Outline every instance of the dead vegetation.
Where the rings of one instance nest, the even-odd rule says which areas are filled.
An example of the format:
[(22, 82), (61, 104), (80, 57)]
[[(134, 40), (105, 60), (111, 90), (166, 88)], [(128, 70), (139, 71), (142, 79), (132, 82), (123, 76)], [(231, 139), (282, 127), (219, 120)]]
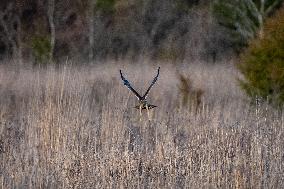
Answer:
[(202, 102), (202, 97), (204, 93), (204, 92), (202, 89), (193, 87), (192, 80), (191, 82), (190, 78), (185, 76), (181, 74), (178, 74), (180, 83), (179, 86), (179, 90), (181, 95), (182, 101), (182, 106), (184, 107), (188, 107), (188, 105), (191, 109), (193, 111), (197, 112)]
[[(149, 95), (149, 99), (159, 106), (153, 113), (153, 120), (139, 122), (137, 112), (133, 107), (136, 100), (119, 80), (119, 67), (112, 65), (91, 67), (30, 69), (26, 68), (16, 72), (3, 66), (0, 67), (0, 103), (1, 107), (0, 112), (0, 188), (282, 188), (284, 184), (283, 177), (284, 138), (283, 113), (272, 109), (264, 104), (250, 107), (235, 82), (234, 76), (237, 74), (233, 68), (227, 65), (204, 66), (200, 65), (190, 65), (183, 70), (191, 79), (179, 78), (169, 65), (161, 66), (161, 77), (156, 87)], [(138, 91), (143, 90), (151, 75), (146, 71), (154, 68), (147, 66), (141, 66), (124, 64)], [(180, 89), (186, 95), (185, 102), (193, 99), (200, 107), (197, 112), (186, 107), (177, 107), (175, 103), (180, 99)], [(200, 95), (198, 88), (205, 92)]]

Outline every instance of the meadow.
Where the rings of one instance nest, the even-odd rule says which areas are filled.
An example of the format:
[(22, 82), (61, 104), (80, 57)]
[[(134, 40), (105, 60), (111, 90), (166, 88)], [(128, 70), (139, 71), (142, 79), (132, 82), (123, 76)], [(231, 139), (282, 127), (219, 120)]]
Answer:
[[(44, 68), (26, 67), (21, 68), (0, 64), (0, 188), (170, 188), (284, 188), (284, 114), (263, 102), (258, 101), (251, 103), (239, 87), (237, 79), (241, 77), (233, 63), (207, 64), (198, 63), (174, 65), (159, 63), (153, 64), (142, 62), (136, 64), (113, 62), (94, 65), (72, 66), (65, 64), (61, 66), (48, 66)], [(158, 66), (161, 67), (160, 77), (148, 96), (150, 103), (159, 106), (151, 111), (151, 118), (150, 122), (145, 111), (141, 121), (137, 110), (133, 108), (137, 103), (137, 98), (122, 84), (118, 69), (122, 69), (126, 77), (139, 92), (144, 92), (154, 77)], [(180, 78), (181, 74), (186, 78), (192, 90), (186, 93), (182, 92), (184, 88)], [(201, 91), (198, 104), (194, 97), (195, 89)]]

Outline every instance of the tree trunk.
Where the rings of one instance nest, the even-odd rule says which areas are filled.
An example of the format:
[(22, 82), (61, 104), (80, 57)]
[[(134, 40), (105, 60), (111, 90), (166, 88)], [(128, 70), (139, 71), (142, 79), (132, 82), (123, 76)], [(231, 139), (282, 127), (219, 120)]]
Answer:
[(16, 54), (18, 63), (20, 66), (23, 62), (22, 57), (23, 59), (22, 54), (22, 38), (21, 36), (22, 32), (20, 19), (18, 19), (18, 23), (17, 38), (17, 56)]
[(89, 55), (88, 59), (89, 57), (89, 62), (93, 61), (94, 57), (94, 34), (95, 20), (94, 18), (95, 14), (94, 16), (95, 6), (96, 0), (90, 0), (89, 2), (90, 6), (88, 15), (89, 23)]
[(258, 31), (259, 35), (259, 38), (263, 38), (264, 33), (263, 32), (263, 28), (264, 20), (263, 22), (265, 14), (264, 10), (265, 6), (265, 0), (261, 0), (260, 3), (261, 3), (260, 5), (260, 9), (259, 24), (260, 24), (259, 27), (259, 33)]
[(50, 46), (51, 46), (49, 58), (50, 58), (50, 61), (53, 61), (54, 48), (55, 44), (55, 32), (54, 15), (54, 10), (55, 4), (54, 0), (49, 0), (48, 3), (48, 17), (50, 28)]

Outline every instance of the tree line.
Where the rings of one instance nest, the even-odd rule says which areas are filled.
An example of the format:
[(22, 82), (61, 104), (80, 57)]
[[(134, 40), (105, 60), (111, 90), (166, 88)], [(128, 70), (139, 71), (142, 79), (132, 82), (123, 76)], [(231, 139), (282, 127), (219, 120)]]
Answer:
[(282, 0), (216, 0), (212, 1), (200, 0), (85, 0), (2, 0), (0, 6), (0, 60), (13, 59), (20, 63), (27, 62), (25, 61), (36, 63), (59, 62), (68, 57), (82, 61), (90, 61), (104, 59), (114, 59), (127, 58), (134, 59), (145, 56), (152, 59), (176, 61), (191, 61), (200, 60), (208, 62), (215, 62), (239, 52), (247, 44), (250, 39), (262, 34), (262, 28), (265, 18), (271, 15), (275, 10), (281, 6)]

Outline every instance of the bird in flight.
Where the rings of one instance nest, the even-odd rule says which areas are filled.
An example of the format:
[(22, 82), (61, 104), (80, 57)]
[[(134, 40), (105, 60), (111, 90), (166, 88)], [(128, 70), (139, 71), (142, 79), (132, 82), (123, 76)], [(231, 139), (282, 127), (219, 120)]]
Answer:
[(142, 110), (145, 109), (147, 110), (148, 118), (149, 119), (150, 119), (149, 110), (157, 106), (150, 104), (146, 101), (148, 100), (146, 99), (150, 91), (154, 85), (157, 81), (159, 74), (160, 68), (159, 66), (157, 73), (157, 74), (153, 80), (149, 87), (143, 96), (142, 96), (132, 87), (130, 83), (123, 75), (121, 69), (120, 72), (121, 78), (124, 84), (129, 90), (133, 92), (136, 97), (138, 98), (139, 104), (134, 107), (138, 109), (140, 110), (140, 119), (142, 115)]

